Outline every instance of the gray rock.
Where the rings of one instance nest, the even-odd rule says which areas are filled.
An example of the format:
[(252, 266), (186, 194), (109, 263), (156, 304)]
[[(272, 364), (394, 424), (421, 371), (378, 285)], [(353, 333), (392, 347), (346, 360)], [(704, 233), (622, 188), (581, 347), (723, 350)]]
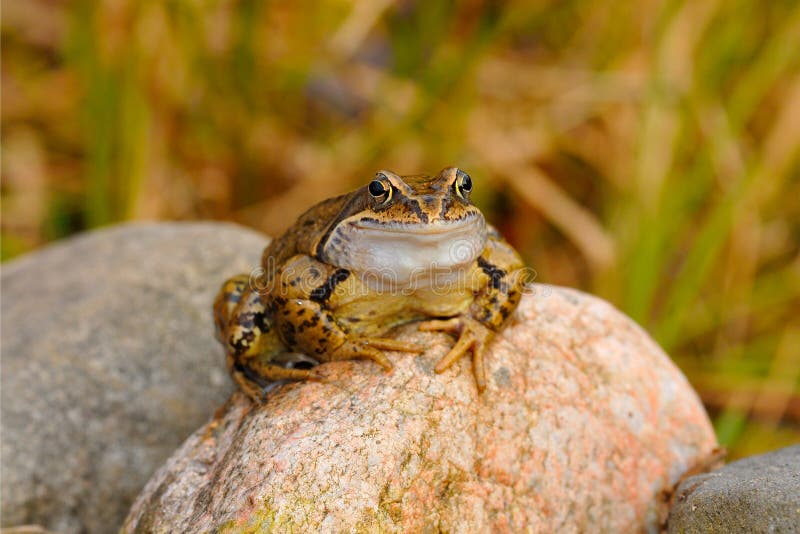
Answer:
[(190, 433), (205, 422), (234, 389), (225, 372), (222, 350), (214, 338), (211, 308), (214, 295), (226, 277), (255, 267), (267, 237), (231, 224), (175, 224), (131, 224), (86, 234), (55, 245), (2, 266), (2, 441), (2, 526), (35, 523), (60, 532), (115, 532), (136, 495), (153, 472)]
[(669, 533), (800, 533), (800, 444), (766, 454), (750, 457), (734, 462), (715, 472), (689, 477), (681, 483), (676, 493), (669, 520)]

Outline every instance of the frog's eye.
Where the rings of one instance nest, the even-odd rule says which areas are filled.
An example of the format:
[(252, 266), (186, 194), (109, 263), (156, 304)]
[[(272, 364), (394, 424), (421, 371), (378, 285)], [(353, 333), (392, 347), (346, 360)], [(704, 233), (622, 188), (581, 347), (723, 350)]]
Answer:
[(392, 195), (392, 188), (386, 179), (379, 174), (377, 178), (370, 183), (368, 187), (368, 191), (375, 201), (380, 205), (388, 203)]
[(467, 199), (472, 189), (472, 180), (468, 174), (458, 169), (456, 180), (454, 184), (456, 192), (461, 198)]

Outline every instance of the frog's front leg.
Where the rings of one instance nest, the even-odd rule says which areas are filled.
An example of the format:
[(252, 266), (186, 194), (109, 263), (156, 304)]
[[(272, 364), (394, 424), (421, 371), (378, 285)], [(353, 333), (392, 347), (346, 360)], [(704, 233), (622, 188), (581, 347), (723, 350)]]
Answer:
[(381, 337), (367, 337), (354, 334), (336, 318), (334, 311), (337, 301), (348, 291), (354, 291), (358, 285), (349, 271), (322, 263), (308, 256), (298, 255), (289, 260), (278, 275), (278, 287), (272, 296), (270, 303), (281, 338), (289, 348), (303, 352), (322, 361), (335, 361), (355, 359), (371, 359), (388, 371), (393, 366), (382, 350), (420, 353), (424, 349), (414, 344)]
[[(446, 370), (468, 352), (472, 352), (473, 373), (475, 377), (477, 388), (481, 392), (485, 390), (487, 382), (483, 353), (496, 333), (500, 330), (519, 303), (524, 285), (527, 281), (527, 272), (519, 261), (508, 262), (509, 270), (503, 269), (491, 262), (492, 257), (488, 254), (478, 258), (473, 275), (478, 278), (481, 289), (467, 312), (463, 315), (447, 319), (441, 319), (422, 322), (418, 329), (422, 331), (443, 331), (456, 335), (458, 339), (452, 348), (435, 366), (435, 372), (440, 373)], [(501, 260), (506, 258), (505, 254), (510, 254), (509, 259), (519, 259), (513, 251), (501, 250), (504, 254), (500, 254), (495, 250), (495, 256)]]
[(298, 363), (317, 364), (313, 359), (288, 353), (272, 328), (271, 319), (258, 291), (250, 286), (248, 275), (242, 274), (231, 278), (223, 284), (215, 300), (214, 313), (217, 339), (225, 346), (227, 367), (231, 376), (237, 384), (249, 397), (258, 402), (263, 400), (264, 387), (270, 382), (285, 380), (302, 380), (316, 377), (315, 371), (308, 369), (298, 369), (289, 367)]

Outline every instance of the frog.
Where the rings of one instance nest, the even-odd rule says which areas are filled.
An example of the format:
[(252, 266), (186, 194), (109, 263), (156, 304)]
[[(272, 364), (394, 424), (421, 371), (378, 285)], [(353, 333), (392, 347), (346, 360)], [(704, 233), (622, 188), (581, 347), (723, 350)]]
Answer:
[(527, 282), (526, 269), (519, 254), (484, 217), (471, 200), (473, 179), (458, 167), (447, 167), (435, 175), (400, 175), (388, 170), (378, 171), (372, 179), (354, 191), (324, 200), (304, 212), (290, 227), (263, 250), (260, 267), (255, 273), (237, 275), (224, 282), (214, 302), (215, 335), (225, 349), (228, 371), (239, 388), (253, 400), (263, 404), (268, 385), (286, 381), (325, 380), (317, 365), (329, 362), (359, 359), (371, 360), (390, 372), (393, 366), (385, 351), (420, 354), (426, 347), (393, 338), (390, 333), (400, 326), (417, 321), (420, 332), (443, 332), (454, 336), (454, 343), (433, 369), (441, 374), (466, 355), (472, 355), (472, 372), (477, 390), (482, 393), (488, 385), (484, 357), (486, 349), (517, 308)]

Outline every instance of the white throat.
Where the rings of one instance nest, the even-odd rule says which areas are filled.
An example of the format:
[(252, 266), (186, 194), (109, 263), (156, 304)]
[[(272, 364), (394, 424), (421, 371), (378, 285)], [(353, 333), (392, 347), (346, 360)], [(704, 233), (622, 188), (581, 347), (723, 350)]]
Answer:
[(326, 259), (332, 263), (356, 273), (371, 289), (379, 290), (396, 289), (418, 289), (441, 283), (462, 276), (466, 268), (474, 262), (484, 249), (486, 240), (486, 226), (483, 217), (475, 217), (467, 221), (446, 222), (417, 228), (360, 226), (356, 223), (347, 223), (333, 233), (325, 251)]

